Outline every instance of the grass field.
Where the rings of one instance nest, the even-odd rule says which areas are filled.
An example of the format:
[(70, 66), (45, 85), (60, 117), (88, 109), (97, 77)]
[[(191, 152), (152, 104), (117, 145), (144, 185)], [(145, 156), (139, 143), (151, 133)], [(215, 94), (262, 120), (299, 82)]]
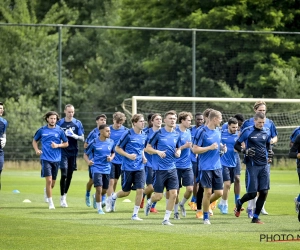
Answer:
[[(43, 195), (44, 179), (40, 178), (38, 170), (13, 170), (5, 169), (2, 173), (2, 189), (0, 193), (0, 249), (190, 249), (297, 249), (300, 245), (300, 241), (272, 242), (260, 241), (260, 235), (290, 234), (297, 238), (300, 233), (300, 224), (295, 213), (293, 199), (300, 191), (295, 171), (275, 170), (271, 171), (271, 189), (268, 196), (266, 207), (269, 214), (260, 216), (265, 225), (251, 224), (245, 213), (242, 213), (240, 218), (236, 218), (232, 211), (227, 215), (221, 215), (218, 209), (214, 210), (215, 214), (211, 219), (212, 225), (203, 225), (202, 220), (195, 219), (195, 212), (189, 210), (187, 204), (187, 217), (176, 221), (172, 220), (174, 227), (160, 225), (164, 215), (165, 199), (157, 204), (160, 214), (151, 214), (146, 218), (142, 209), (139, 214), (143, 221), (130, 221), (134, 202), (124, 204), (122, 199), (117, 199), (116, 213), (108, 213), (99, 216), (94, 209), (86, 207), (84, 200), (85, 192), (85, 185), (88, 179), (87, 171), (78, 171), (73, 174), (73, 181), (67, 197), (69, 208), (59, 208), (59, 201), (60, 197), (58, 184), (55, 188), (53, 196), (56, 210), (49, 210), (47, 204), (43, 202)], [(229, 212), (233, 210), (233, 196), (231, 192)], [(132, 202), (134, 199), (134, 192), (128, 197)], [(29, 199), (32, 203), (23, 203), (24, 199)], [(19, 190), (20, 194), (14, 194), (12, 190)], [(244, 192), (244, 186), (242, 186), (242, 195)]]

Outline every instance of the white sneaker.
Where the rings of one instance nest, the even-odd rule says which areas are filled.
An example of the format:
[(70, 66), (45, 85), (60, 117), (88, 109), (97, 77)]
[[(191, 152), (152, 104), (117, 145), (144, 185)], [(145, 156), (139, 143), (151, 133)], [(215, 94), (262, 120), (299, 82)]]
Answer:
[(63, 196), (62, 198), (61, 196), (60, 202), (60, 206), (64, 208), (68, 207), (66, 200), (67, 199)]
[(182, 216), (185, 217), (186, 217), (186, 211), (184, 205), (183, 206), (180, 202), (179, 204), (179, 207), (181, 211)]
[(106, 204), (106, 208), (105, 206), (106, 212), (111, 212), (111, 197), (109, 197), (111, 196), (107, 197)]
[(139, 218), (135, 213), (133, 216), (132, 214), (131, 220), (141, 221), (144, 219)]
[(164, 220), (162, 223), (162, 225), (174, 226), (173, 225), (169, 220), (168, 220)]
[(44, 189), (44, 201), (47, 203), (49, 203), (49, 200), (47, 196), (46, 189), (45, 187)]
[(261, 211), (261, 214), (266, 215), (268, 215), (268, 212), (266, 211), (264, 207), (263, 207)]
[(202, 222), (206, 225), (210, 225), (211, 224), (209, 220), (207, 219), (206, 219)]
[(52, 210), (56, 209), (55, 208), (54, 204), (52, 203), (49, 204), (49, 209)]

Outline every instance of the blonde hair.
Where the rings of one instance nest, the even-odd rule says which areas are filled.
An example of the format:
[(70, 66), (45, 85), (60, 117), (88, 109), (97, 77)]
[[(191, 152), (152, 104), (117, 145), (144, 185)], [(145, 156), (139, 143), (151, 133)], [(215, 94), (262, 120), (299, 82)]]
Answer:
[(258, 101), (255, 103), (253, 107), (254, 111), (256, 111), (260, 106), (265, 105), (266, 107), (266, 103), (264, 101), (260, 100), (261, 101)]

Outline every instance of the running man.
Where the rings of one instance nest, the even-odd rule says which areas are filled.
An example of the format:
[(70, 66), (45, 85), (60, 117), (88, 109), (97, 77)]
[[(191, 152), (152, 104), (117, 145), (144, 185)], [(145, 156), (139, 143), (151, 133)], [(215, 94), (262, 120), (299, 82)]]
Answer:
[(223, 192), (223, 185), (222, 168), (220, 160), (220, 156), (222, 153), (227, 151), (226, 145), (221, 145), (221, 133), (219, 127), (222, 120), (222, 115), (219, 111), (213, 110), (209, 113), (208, 121), (209, 120), (207, 125), (198, 131), (194, 139), (193, 152), (198, 155), (199, 178), (201, 185), (204, 189), (203, 200), (203, 222), (208, 225), (211, 224), (209, 218), (209, 211), (210, 203), (215, 201), (222, 196)]
[[(95, 138), (99, 137), (99, 129), (100, 125), (106, 124), (106, 122), (107, 118), (105, 114), (101, 114), (96, 117), (96, 121), (97, 127), (92, 130), (87, 137), (84, 143), (84, 148), (87, 148), (90, 142), (91, 143)], [(91, 170), (91, 166), (88, 167), (89, 175), (89, 180), (87, 184), (86, 185), (86, 193), (85, 198), (86, 204), (89, 208), (91, 206), (90, 199), (90, 193), (93, 183), (92, 175)], [(95, 210), (97, 208), (96, 204), (95, 193), (93, 196), (93, 206)], [(105, 194), (102, 198), (102, 205), (105, 206), (105, 202), (106, 196)]]
[(100, 133), (100, 135), (89, 142), (88, 146), (85, 150), (84, 157), (85, 161), (87, 162), (91, 169), (92, 178), (94, 185), (96, 189), (95, 199), (96, 203), (96, 207), (98, 214), (105, 214), (102, 209), (102, 204), (103, 200), (102, 199), (103, 195), (105, 196), (109, 183), (109, 177), (111, 169), (111, 165), (110, 163), (114, 157), (115, 153), (113, 152), (113, 148), (114, 144), (113, 140), (109, 139), (110, 135), (110, 129), (108, 125), (102, 124), (97, 128)]
[[(186, 218), (186, 211), (184, 206), (187, 200), (191, 197), (193, 190), (194, 180), (194, 176), (191, 159), (192, 138), (191, 136), (190, 127), (193, 116), (190, 112), (183, 111), (178, 114), (178, 118), (179, 124), (176, 129), (180, 136), (182, 146), (181, 147), (181, 153), (180, 157), (176, 161), (176, 166), (178, 178), (179, 186), (175, 203), (174, 210), (174, 219), (180, 219), (179, 215), (178, 208), (179, 207), (181, 211), (181, 215)], [(179, 201), (179, 193), (182, 186), (186, 187), (186, 190), (180, 203)]]
[[(237, 200), (235, 212), (235, 216), (239, 217), (243, 203), (250, 200), (255, 198), (257, 196), (257, 192), (259, 192), (258, 198), (256, 202), (256, 208), (251, 223), (264, 224), (259, 220), (259, 215), (266, 199), (268, 191), (270, 187), (270, 179), (268, 163), (272, 159), (274, 154), (271, 148), (271, 137), (269, 129), (264, 126), (266, 119), (264, 112), (257, 112), (254, 117), (254, 125), (246, 128), (242, 131), (240, 136), (236, 142), (234, 147), (237, 151), (245, 154), (245, 158), (246, 170), (248, 173), (246, 183), (248, 183), (247, 188), (247, 192), (242, 198)], [(242, 147), (242, 143), (245, 143), (245, 148)]]
[[(116, 191), (116, 187), (119, 179), (121, 175), (121, 166), (123, 159), (123, 157), (114, 150), (115, 152), (115, 156), (113, 160), (112, 159), (112, 164), (110, 176), (110, 180), (109, 187), (107, 191), (107, 197), (109, 197)], [(125, 131), (126, 132), (128, 129), (122, 125), (125, 122), (126, 118), (125, 114), (120, 112), (115, 112), (113, 115), (113, 125), (110, 125), (110, 133), (111, 131), (110, 137), (114, 142), (114, 147), (115, 147), (119, 140)], [(106, 211), (110, 213), (111, 209), (109, 206), (110, 202), (108, 199), (106, 207)]]
[(115, 193), (109, 198), (111, 210), (115, 212), (115, 205), (117, 198), (125, 197), (129, 195), (134, 185), (136, 192), (135, 203), (131, 220), (141, 221), (142, 219), (138, 217), (138, 214), (142, 198), (144, 185), (145, 185), (145, 174), (144, 165), (147, 160), (144, 154), (144, 150), (146, 143), (147, 135), (143, 132), (144, 124), (144, 119), (143, 115), (139, 114), (135, 114), (131, 120), (133, 128), (124, 133), (117, 144), (115, 148), (116, 152), (123, 156), (122, 169), (122, 190)]
[(68, 207), (66, 199), (69, 188), (72, 180), (73, 172), (77, 170), (77, 165), (76, 161), (78, 152), (78, 145), (77, 140), (84, 141), (84, 130), (81, 122), (74, 118), (75, 110), (73, 105), (67, 104), (64, 109), (65, 117), (59, 120), (57, 124), (64, 130), (69, 142), (69, 146), (62, 150), (62, 156), (60, 164), (61, 173), (60, 186), (61, 197), (60, 204), (64, 208)]
[[(273, 121), (267, 118), (265, 120), (264, 127), (268, 128), (268, 132), (270, 133), (271, 137), (271, 145), (272, 145), (278, 142), (277, 131), (276, 127), (273, 122)], [(261, 112), (265, 114), (266, 116), (267, 107), (265, 102), (263, 101), (257, 101), (254, 105), (253, 109), (255, 113)], [(256, 203), (257, 197), (252, 200), (248, 202), (247, 213), (248, 213), (248, 217), (251, 218), (253, 217), (253, 213), (255, 209), (255, 205)], [(241, 131), (246, 128), (255, 124), (254, 119), (253, 117), (244, 122), (241, 128)], [(265, 209), (265, 205), (264, 203), (262, 210), (261, 208), (261, 213), (264, 215), (268, 215), (268, 213)], [(269, 174), (270, 172), (270, 164), (268, 164), (269, 170)], [(246, 177), (245, 179), (247, 179), (247, 175)], [(247, 174), (247, 170), (246, 173)]]
[(179, 133), (175, 131), (177, 116), (175, 111), (169, 111), (165, 113), (164, 118), (165, 127), (155, 132), (152, 137), (149, 141), (146, 148), (146, 152), (152, 155), (152, 166), (154, 171), (154, 183), (153, 181), (154, 192), (150, 198), (145, 205), (144, 211), (146, 216), (148, 216), (153, 202), (156, 202), (162, 199), (164, 187), (169, 193), (169, 198), (168, 202), (166, 206), (166, 210), (164, 218), (162, 225), (166, 225), (173, 226), (169, 220), (174, 206), (177, 195), (177, 191), (179, 187), (177, 172), (175, 162), (176, 164), (176, 157), (180, 157), (181, 152), (180, 147), (180, 137)]
[[(296, 158), (297, 160), (297, 170), (299, 182), (300, 185), (300, 135), (299, 133), (294, 141), (292, 146), (289, 152), (289, 157), (292, 158)], [(294, 200), (295, 204), (295, 208), (296, 212), (298, 215), (298, 220), (300, 223), (300, 192), (297, 198), (296, 196)]]
[[(140, 208), (144, 208), (144, 198), (146, 195), (148, 199), (150, 198), (154, 190), (153, 186), (154, 176), (152, 165), (152, 155), (145, 152), (145, 156), (147, 160), (145, 167), (145, 171), (146, 183), (147, 187), (145, 188), (143, 193), (143, 197)], [(156, 113), (154, 114), (153, 114), (151, 118), (151, 122), (152, 126), (148, 129), (146, 133), (147, 135), (147, 143), (152, 138), (153, 134), (161, 128), (162, 123), (162, 119), (161, 114)], [(157, 209), (155, 208), (156, 202), (154, 202), (151, 207), (150, 212), (154, 213), (158, 213)]]
[(230, 189), (231, 184), (235, 181), (236, 172), (235, 168), (237, 167), (237, 159), (239, 159), (238, 153), (235, 151), (234, 146), (236, 141), (238, 137), (238, 120), (232, 116), (228, 121), (227, 125), (227, 129), (222, 130), (221, 135), (221, 143), (227, 147), (227, 151), (221, 158), (221, 163), (223, 170), (223, 181), (224, 185), (223, 190), (223, 194), (218, 205), (219, 210), (223, 214), (228, 214), (228, 197)]
[[(52, 189), (54, 188), (56, 180), (58, 170), (61, 159), (61, 148), (65, 148), (68, 147), (68, 140), (63, 130), (56, 124), (59, 117), (57, 113), (53, 111), (50, 111), (45, 114), (44, 118), (48, 124), (40, 128), (35, 134), (32, 143), (34, 149), (36, 154), (40, 156), (42, 168), (41, 177), (44, 177), (46, 181), (46, 197), (48, 200), (49, 205), (49, 209), (55, 209), (55, 207), (52, 198)], [(38, 147), (38, 142), (40, 141), (42, 145), (42, 151)]]
[(4, 153), (3, 148), (5, 147), (6, 143), (6, 131), (8, 124), (7, 120), (2, 117), (2, 116), (4, 112), (4, 105), (1, 101), (0, 103), (0, 191), (1, 189), (1, 174), (3, 169), (4, 163)]
[[(191, 210), (196, 211), (197, 209), (197, 200), (198, 184), (196, 181), (197, 175), (198, 177), (198, 172), (197, 155), (195, 155), (191, 150), (191, 156), (192, 166), (193, 170), (194, 178), (193, 195), (191, 201), (187, 204), (190, 206)], [(191, 131), (192, 143), (196, 134), (197, 129), (203, 126), (204, 124), (204, 115), (203, 117), (202, 113), (196, 113), (195, 116), (195, 126), (194, 126), (190, 128)]]

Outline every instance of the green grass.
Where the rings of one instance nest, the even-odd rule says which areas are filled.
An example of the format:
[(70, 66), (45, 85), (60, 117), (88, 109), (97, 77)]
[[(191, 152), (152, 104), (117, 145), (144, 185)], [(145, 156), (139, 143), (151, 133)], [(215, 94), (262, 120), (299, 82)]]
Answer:
[[(157, 204), (160, 214), (151, 214), (146, 218), (142, 210), (139, 214), (143, 221), (130, 221), (134, 203), (125, 203), (121, 202), (126, 198), (117, 200), (116, 212), (98, 216), (95, 209), (86, 207), (84, 200), (85, 190), (85, 185), (88, 179), (87, 171), (79, 171), (74, 173), (73, 180), (68, 196), (68, 202), (69, 208), (59, 208), (59, 183), (55, 186), (53, 196), (56, 210), (49, 210), (47, 204), (43, 202), (43, 195), (44, 179), (39, 177), (39, 171), (9, 170), (2, 171), (2, 189), (0, 193), (0, 249), (134, 249), (266, 249), (294, 249), (299, 247), (300, 242), (260, 242), (260, 234), (291, 234), (295, 236), (300, 235), (300, 224), (295, 213), (293, 199), (299, 192), (298, 178), (295, 171), (284, 171), (272, 170), (271, 175), (271, 189), (268, 196), (266, 208), (270, 215), (260, 217), (265, 225), (251, 224), (245, 213), (242, 213), (240, 218), (236, 218), (233, 213), (233, 194), (230, 195), (230, 214), (221, 216), (217, 208), (211, 220), (212, 225), (203, 225), (201, 220), (195, 219), (195, 212), (189, 210), (187, 204), (187, 217), (177, 221), (172, 220), (175, 226), (171, 227), (161, 225), (164, 214), (165, 199)], [(134, 199), (134, 192), (128, 197), (132, 202)], [(22, 203), (26, 199), (30, 199), (32, 203)], [(15, 189), (20, 190), (19, 194), (12, 193)], [(244, 186), (242, 186), (242, 194), (244, 194)]]

